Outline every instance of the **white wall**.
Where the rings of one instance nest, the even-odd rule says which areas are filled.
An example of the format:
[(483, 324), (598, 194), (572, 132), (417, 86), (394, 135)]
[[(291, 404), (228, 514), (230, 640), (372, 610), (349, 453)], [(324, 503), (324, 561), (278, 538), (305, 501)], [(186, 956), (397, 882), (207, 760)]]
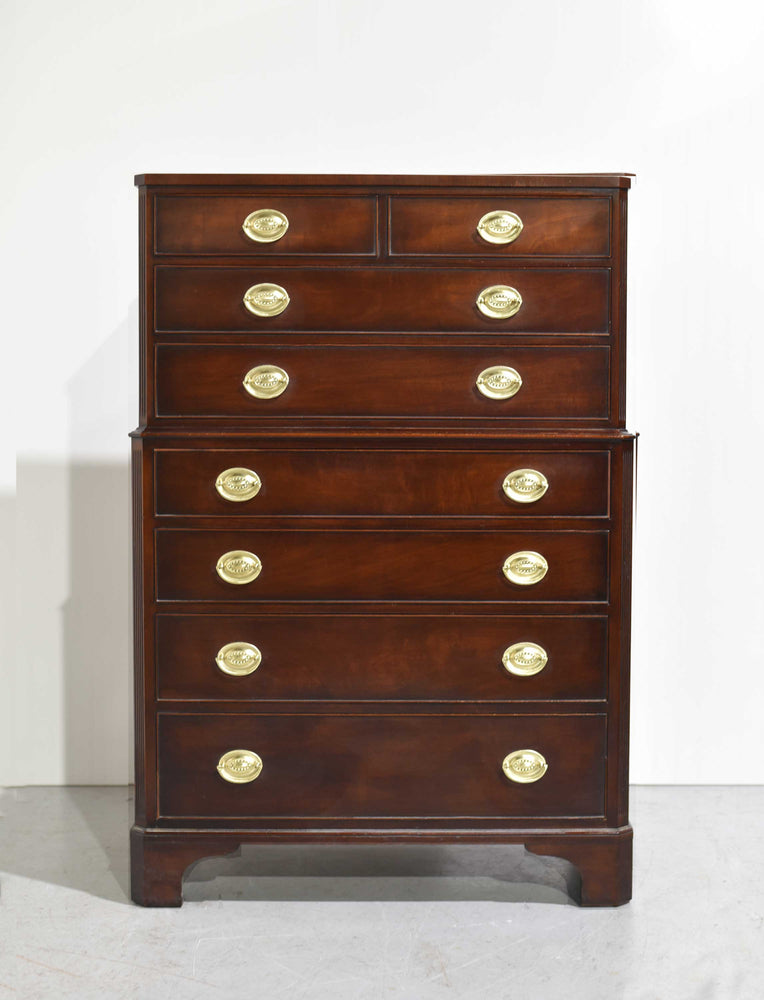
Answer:
[(470, 4), (411, 0), (220, 0), (22, 1), (3, 5), (5, 111), (2, 202), (5, 253), (1, 274), (11, 279), (3, 298), (4, 397), (19, 448), (15, 504), (12, 462), (0, 467), (0, 517), (17, 532), (15, 569), (2, 573), (4, 630), (0, 784), (125, 782), (130, 770), (128, 631), (127, 431), (136, 423), (137, 197), (131, 183), (134, 172), (543, 172), (628, 170), (639, 174), (631, 199), (629, 427), (641, 431), (634, 615), (633, 779), (638, 782), (763, 782), (764, 651), (761, 502), (762, 241), (762, 5), (733, 0), (721, 6), (702, 0), (553, 0), (471, 0)]

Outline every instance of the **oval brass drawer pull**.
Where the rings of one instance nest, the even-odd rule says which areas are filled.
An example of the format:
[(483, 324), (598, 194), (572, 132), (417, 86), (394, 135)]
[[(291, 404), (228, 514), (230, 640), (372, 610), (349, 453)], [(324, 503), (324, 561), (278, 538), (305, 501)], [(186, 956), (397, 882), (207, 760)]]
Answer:
[(503, 567), (503, 572), (506, 579), (513, 583), (524, 586), (536, 584), (544, 578), (548, 570), (548, 562), (540, 553), (533, 551), (519, 551), (509, 556), (505, 561)]
[(280, 396), (287, 388), (289, 384), (289, 376), (285, 370), (275, 365), (259, 365), (248, 371), (244, 378), (243, 383), (245, 390), (254, 397), (260, 399), (270, 399)]
[(251, 552), (244, 550), (234, 550), (224, 553), (218, 560), (216, 566), (216, 572), (225, 582), (236, 585), (248, 584), (258, 577), (262, 568), (262, 563), (258, 556)]
[(260, 477), (253, 470), (241, 467), (234, 467), (225, 470), (219, 474), (215, 482), (215, 487), (220, 496), (230, 502), (241, 502), (249, 500), (256, 496), (261, 487)]
[(481, 394), (490, 399), (501, 400), (510, 398), (517, 394), (522, 385), (522, 378), (515, 368), (500, 365), (487, 368), (480, 372), (476, 380), (476, 386)]
[(496, 285), (484, 288), (479, 294), (476, 300), (476, 304), (481, 313), (492, 319), (508, 319), (515, 315), (522, 306), (522, 298), (518, 290), (510, 286), (504, 285)]
[(533, 642), (526, 641), (516, 643), (507, 648), (502, 655), (502, 663), (508, 672), (514, 675), (523, 677), (532, 676), (542, 671), (548, 662), (548, 655), (542, 646)]
[(218, 668), (223, 672), (232, 676), (245, 676), (254, 672), (260, 665), (262, 658), (261, 653), (257, 646), (247, 642), (229, 642), (220, 648), (215, 658)]
[(256, 779), (261, 773), (263, 766), (262, 759), (254, 751), (242, 749), (236, 749), (226, 752), (221, 756), (217, 765), (217, 771), (224, 780), (233, 783), (247, 783)]
[(522, 220), (516, 213), (506, 210), (496, 210), (487, 213), (481, 217), (477, 225), (477, 231), (483, 240), (492, 244), (510, 244), (519, 236), (523, 228)]
[(289, 226), (289, 221), (286, 215), (278, 210), (265, 208), (254, 211), (247, 216), (242, 225), (243, 232), (252, 240), (261, 243), (270, 243), (278, 241), (285, 235)]
[(508, 498), (518, 503), (532, 503), (541, 499), (548, 490), (549, 484), (544, 474), (535, 469), (517, 469), (507, 475), (502, 485), (503, 491)]
[(286, 290), (281, 286), (271, 283), (260, 283), (250, 287), (245, 293), (243, 300), (245, 307), (253, 314), (260, 317), (273, 317), (282, 313), (289, 306), (290, 298)]
[(541, 753), (532, 749), (523, 749), (514, 751), (506, 756), (502, 763), (502, 770), (508, 779), (517, 783), (531, 783), (537, 781), (544, 776), (548, 768), (547, 762)]

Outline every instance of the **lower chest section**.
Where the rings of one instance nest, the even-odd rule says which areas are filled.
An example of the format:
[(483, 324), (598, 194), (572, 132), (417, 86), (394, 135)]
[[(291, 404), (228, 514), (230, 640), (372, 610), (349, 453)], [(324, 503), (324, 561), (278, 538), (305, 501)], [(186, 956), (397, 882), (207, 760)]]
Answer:
[(191, 444), (164, 439), (136, 447), (136, 478), (141, 497), (144, 769), (148, 823), (172, 827), (311, 828), (492, 827), (614, 824), (624, 780), (631, 442), (526, 441), (522, 444), (484, 442), (336, 445), (219, 440)]

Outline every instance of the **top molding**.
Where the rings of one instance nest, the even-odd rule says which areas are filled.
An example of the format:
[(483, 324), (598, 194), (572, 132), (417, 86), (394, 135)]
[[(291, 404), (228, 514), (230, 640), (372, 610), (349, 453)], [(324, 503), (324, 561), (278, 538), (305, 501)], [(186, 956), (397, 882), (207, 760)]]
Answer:
[(624, 173), (572, 174), (414, 175), (310, 174), (139, 174), (134, 177), (136, 186), (261, 186), (265, 185), (344, 186), (384, 186), (449, 187), (470, 186), (490, 187), (609, 188), (629, 188), (634, 174)]

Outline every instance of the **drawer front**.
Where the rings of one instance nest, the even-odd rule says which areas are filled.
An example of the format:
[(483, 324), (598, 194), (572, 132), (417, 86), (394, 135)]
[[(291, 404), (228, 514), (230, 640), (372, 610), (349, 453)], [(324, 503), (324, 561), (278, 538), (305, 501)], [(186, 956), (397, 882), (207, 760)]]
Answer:
[[(392, 255), (556, 256), (604, 257), (610, 254), (610, 202), (608, 198), (571, 197), (541, 198), (510, 197), (444, 198), (394, 197), (390, 203), (390, 251)], [(481, 236), (480, 220), (497, 212), (510, 213), (521, 221), (521, 229), (513, 218), (513, 225), (500, 239), (511, 238), (511, 243), (491, 242), (490, 217), (488, 223), (487, 239)]]
[[(157, 332), (267, 332), (280, 331), (357, 332), (361, 331), (521, 333), (552, 334), (609, 334), (609, 272), (608, 268), (416, 269), (387, 267), (290, 269), (282, 266), (235, 268), (201, 267), (171, 267), (162, 265), (155, 269), (156, 298), (155, 317)], [(495, 285), (509, 285), (523, 297), (519, 310), (507, 320), (488, 317), (476, 305), (481, 291)], [(278, 315), (254, 315), (244, 304), (245, 292), (259, 284), (278, 285), (288, 293), (289, 303)]]
[[(159, 803), (161, 818), (233, 818), (322, 817), (601, 817), (604, 813), (605, 715), (553, 716), (322, 716), (212, 715), (200, 716), (160, 714), (158, 723)], [(224, 781), (216, 769), (221, 756), (233, 748), (254, 751), (263, 762), (259, 776), (246, 784)], [(534, 749), (546, 759), (547, 772), (536, 782), (521, 784), (506, 778), (501, 766), (506, 756), (518, 749)]]
[[(386, 451), (316, 450), (308, 451), (237, 450), (156, 450), (155, 457), (156, 512), (161, 515), (266, 516), (502, 516), (566, 516), (607, 517), (609, 504), (609, 453), (605, 451), (568, 452)], [(254, 473), (256, 494), (242, 480), (242, 469)], [(529, 469), (540, 477), (512, 475)]]
[[(229, 417), (262, 419), (287, 416), (357, 417), (437, 417), (512, 418), (607, 419), (609, 396), (609, 349), (605, 347), (527, 348), (382, 348), (233, 347), (158, 345), (156, 349), (156, 410), (159, 417)], [(523, 381), (519, 391), (507, 399), (489, 399), (478, 390), (477, 381), (482, 372), (497, 365), (514, 369)], [(280, 395), (270, 398), (255, 398), (244, 385), (249, 372), (271, 365), (285, 372), (289, 382)]]
[(526, 701), (553, 699), (602, 699), (606, 698), (607, 618), (603, 616), (463, 616), (339, 615), (235, 616), (157, 615), (157, 692), (160, 699), (259, 701), (273, 700)]
[[(236, 531), (159, 529), (156, 533), (157, 591), (158, 600), (255, 602), (264, 600), (333, 601), (406, 601), (429, 600), (490, 601), (606, 601), (608, 596), (607, 579), (608, 532), (604, 531), (436, 531), (240, 530)], [(548, 563), (547, 573), (538, 583), (511, 583), (503, 574), (504, 562), (516, 552), (538, 552)], [(262, 564), (258, 575), (248, 583), (230, 583), (219, 577), (216, 567), (222, 555), (237, 551), (253, 553)]]
[[(377, 233), (377, 203), (375, 197), (332, 197), (256, 194), (251, 196), (212, 197), (160, 196), (155, 200), (155, 251), (159, 254), (253, 255), (257, 256), (341, 254), (373, 255), (376, 251)], [(243, 224), (249, 219), (248, 229), (255, 238), (248, 236)], [(267, 215), (268, 210), (276, 210), (279, 216)]]

